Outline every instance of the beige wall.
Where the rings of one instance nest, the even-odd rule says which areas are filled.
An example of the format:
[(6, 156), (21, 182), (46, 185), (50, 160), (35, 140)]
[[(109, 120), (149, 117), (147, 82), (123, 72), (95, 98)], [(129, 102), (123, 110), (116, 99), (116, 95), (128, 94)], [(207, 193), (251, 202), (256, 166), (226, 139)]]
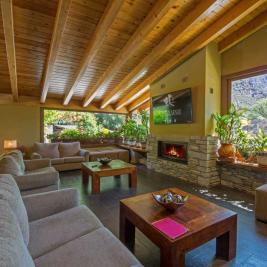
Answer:
[(206, 61), (205, 68), (206, 66), (205, 81), (205, 120), (204, 118), (205, 124), (205, 135), (214, 134), (214, 121), (212, 118), (212, 114), (216, 112), (221, 112), (221, 56), (218, 51), (218, 46), (214, 42), (206, 47)]
[(27, 146), (31, 145), (35, 141), (40, 141), (40, 108), (36, 106), (29, 106), (13, 104), (9, 104), (7, 105), (0, 105), (0, 152), (3, 152), (3, 141), (6, 139), (16, 139), (19, 144)]
[(216, 44), (211, 44), (200, 51), (157, 82), (151, 85), (151, 93), (152, 97), (166, 93), (187, 88), (192, 88), (193, 112), (193, 123), (191, 124), (154, 125), (151, 117), (151, 134), (162, 137), (191, 136), (204, 136), (213, 133), (213, 121), (211, 118), (211, 113), (220, 111), (220, 99), (221, 67), (220, 56)]
[(222, 75), (226, 75), (231, 74), (260, 66), (267, 65), (267, 25), (252, 35), (242, 41), (222, 54)]

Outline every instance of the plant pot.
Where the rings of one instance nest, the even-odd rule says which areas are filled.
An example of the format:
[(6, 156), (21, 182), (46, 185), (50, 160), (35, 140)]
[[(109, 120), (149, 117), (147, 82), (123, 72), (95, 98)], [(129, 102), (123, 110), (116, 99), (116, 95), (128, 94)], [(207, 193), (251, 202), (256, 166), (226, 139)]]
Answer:
[(222, 143), (219, 149), (218, 150), (219, 158), (223, 160), (227, 160), (234, 161), (235, 153), (235, 148), (233, 144), (230, 144)]
[(245, 159), (242, 155), (239, 150), (236, 150), (235, 155), (235, 157), (237, 161), (241, 161), (241, 162), (245, 161)]
[(257, 155), (257, 163), (260, 165), (258, 166), (262, 166), (267, 168), (267, 152), (259, 152)]

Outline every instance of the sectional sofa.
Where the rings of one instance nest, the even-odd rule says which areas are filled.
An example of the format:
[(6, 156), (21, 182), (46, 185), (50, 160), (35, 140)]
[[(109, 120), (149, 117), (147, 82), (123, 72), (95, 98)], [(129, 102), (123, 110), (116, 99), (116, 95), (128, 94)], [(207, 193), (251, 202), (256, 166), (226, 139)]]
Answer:
[(37, 194), (21, 197), (20, 193), (15, 181), (11, 175), (0, 175), (0, 266), (17, 267), (94, 267), (135, 267), (142, 266), (132, 253), (106, 228), (102, 224), (98, 219), (86, 206), (80, 205), (78, 200), (77, 191), (73, 189), (68, 189)]

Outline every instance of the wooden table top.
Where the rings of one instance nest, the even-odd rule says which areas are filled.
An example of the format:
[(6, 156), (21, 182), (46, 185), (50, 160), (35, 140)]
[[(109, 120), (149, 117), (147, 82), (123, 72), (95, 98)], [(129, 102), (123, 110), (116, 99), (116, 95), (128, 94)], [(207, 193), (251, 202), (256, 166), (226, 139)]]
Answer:
[(175, 193), (183, 195), (188, 195), (189, 198), (185, 205), (181, 207), (174, 212), (167, 211), (164, 207), (155, 202), (153, 198), (152, 193), (148, 193), (128, 198), (121, 200), (121, 204), (141, 220), (140, 222), (147, 227), (154, 228), (151, 223), (164, 218), (169, 217), (182, 224), (189, 229), (189, 232), (182, 236), (173, 240), (169, 238), (160, 232), (155, 228), (155, 234), (161, 235), (163, 239), (167, 240), (169, 242), (176, 242), (182, 239), (195, 233), (199, 232), (204, 229), (215, 226), (216, 224), (236, 215), (236, 213), (232, 211), (214, 204), (208, 201), (183, 191), (178, 188), (171, 188), (155, 192), (153, 193), (163, 193), (169, 190)]
[(129, 163), (125, 162), (121, 160), (113, 160), (107, 165), (102, 165), (101, 163), (97, 161), (91, 162), (83, 162), (82, 165), (87, 168), (93, 172), (100, 172), (110, 170), (110, 171), (115, 170), (131, 168), (135, 168), (135, 166)]

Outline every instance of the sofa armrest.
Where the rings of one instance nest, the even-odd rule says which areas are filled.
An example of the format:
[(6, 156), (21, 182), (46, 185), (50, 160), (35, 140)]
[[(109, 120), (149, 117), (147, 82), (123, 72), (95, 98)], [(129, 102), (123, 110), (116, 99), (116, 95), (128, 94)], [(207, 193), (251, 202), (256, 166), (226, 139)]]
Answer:
[(34, 152), (31, 154), (31, 158), (32, 160), (37, 159), (42, 159), (42, 157), (39, 153), (35, 152)]
[(35, 194), (24, 196), (22, 198), (28, 214), (29, 221), (32, 221), (47, 217), (65, 210), (70, 209), (79, 205), (78, 190), (71, 188), (65, 189), (57, 191), (53, 191), (44, 193)]
[(28, 190), (33, 189), (40, 188), (52, 185), (59, 185), (60, 181), (59, 177), (59, 173), (55, 170), (54, 171), (48, 172), (27, 173), (23, 175), (17, 176), (14, 177), (15, 180), (20, 190)]
[(26, 171), (29, 171), (38, 169), (48, 167), (52, 166), (51, 165), (51, 160), (47, 158), (48, 159), (38, 159), (28, 160), (24, 160), (25, 167)]
[(79, 154), (79, 156), (83, 156), (84, 157), (86, 162), (90, 161), (89, 160), (89, 154), (90, 154), (88, 150), (84, 149), (80, 149)]

